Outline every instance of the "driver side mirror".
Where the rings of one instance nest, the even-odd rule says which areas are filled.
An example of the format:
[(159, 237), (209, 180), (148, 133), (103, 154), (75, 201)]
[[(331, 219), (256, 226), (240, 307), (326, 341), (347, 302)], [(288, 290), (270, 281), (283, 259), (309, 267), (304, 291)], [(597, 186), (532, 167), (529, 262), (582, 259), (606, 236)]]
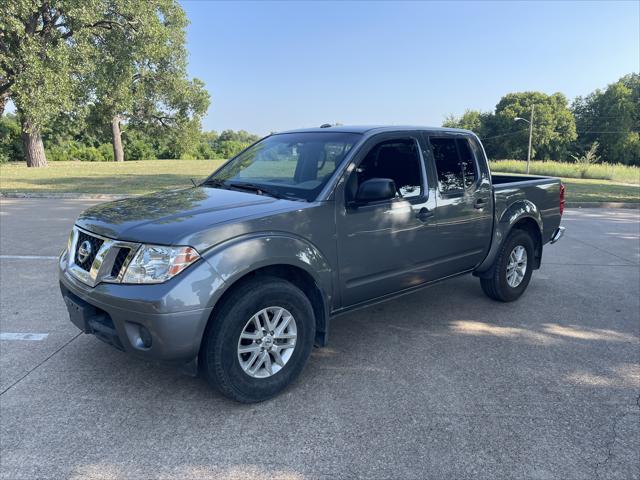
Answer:
[(386, 200), (390, 200), (396, 196), (396, 186), (394, 180), (387, 178), (372, 178), (359, 185), (356, 196), (355, 202), (359, 204)]

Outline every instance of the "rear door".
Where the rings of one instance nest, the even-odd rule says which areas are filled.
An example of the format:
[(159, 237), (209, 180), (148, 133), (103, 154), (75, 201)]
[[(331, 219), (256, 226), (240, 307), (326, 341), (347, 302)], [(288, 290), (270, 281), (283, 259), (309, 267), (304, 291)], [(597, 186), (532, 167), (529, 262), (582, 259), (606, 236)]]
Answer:
[(488, 169), (481, 148), (476, 139), (468, 135), (452, 134), (428, 134), (427, 139), (437, 182), (437, 198), (436, 221), (442, 258), (441, 271), (445, 276), (471, 269), (483, 260), (490, 246), (493, 223), (492, 215), (493, 209), (493, 197)]

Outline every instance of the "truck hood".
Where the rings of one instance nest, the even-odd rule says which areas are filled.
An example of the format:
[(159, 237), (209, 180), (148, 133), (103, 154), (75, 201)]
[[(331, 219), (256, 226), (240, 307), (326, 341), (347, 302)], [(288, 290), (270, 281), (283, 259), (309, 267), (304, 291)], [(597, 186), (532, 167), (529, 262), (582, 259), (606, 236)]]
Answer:
[(170, 245), (181, 244), (194, 234), (208, 229), (216, 225), (231, 222), (250, 217), (262, 217), (301, 207), (301, 202), (279, 199), (245, 192), (203, 187), (196, 187), (182, 190), (167, 191), (105, 203), (90, 208), (83, 212), (76, 221), (76, 225), (88, 231), (114, 239), (136, 242)]

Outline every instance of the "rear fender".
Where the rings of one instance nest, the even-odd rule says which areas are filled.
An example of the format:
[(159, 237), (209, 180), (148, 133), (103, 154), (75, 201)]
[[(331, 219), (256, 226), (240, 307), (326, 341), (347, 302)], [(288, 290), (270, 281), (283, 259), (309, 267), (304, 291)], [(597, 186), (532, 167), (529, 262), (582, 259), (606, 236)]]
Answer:
[(517, 223), (526, 218), (530, 218), (534, 220), (538, 227), (540, 234), (543, 230), (542, 216), (534, 203), (526, 199), (522, 199), (515, 202), (502, 212), (499, 218), (495, 218), (491, 246), (487, 255), (481, 264), (474, 270), (474, 275), (481, 277), (489, 277), (492, 273), (492, 268), (496, 258), (504, 241)]

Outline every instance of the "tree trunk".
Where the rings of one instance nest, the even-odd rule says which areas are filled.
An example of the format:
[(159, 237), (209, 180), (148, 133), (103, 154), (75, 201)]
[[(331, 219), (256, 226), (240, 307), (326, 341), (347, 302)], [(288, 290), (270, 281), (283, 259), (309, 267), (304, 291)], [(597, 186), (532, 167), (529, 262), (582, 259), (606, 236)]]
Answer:
[(24, 153), (28, 167), (47, 167), (47, 162), (41, 135), (39, 129), (35, 128), (30, 122), (22, 120), (22, 140)]
[(124, 153), (122, 143), (121, 133), (120, 126), (120, 119), (117, 115), (112, 118), (112, 124), (111, 122), (112, 130), (113, 142), (114, 157), (115, 161), (120, 162), (124, 162)]

